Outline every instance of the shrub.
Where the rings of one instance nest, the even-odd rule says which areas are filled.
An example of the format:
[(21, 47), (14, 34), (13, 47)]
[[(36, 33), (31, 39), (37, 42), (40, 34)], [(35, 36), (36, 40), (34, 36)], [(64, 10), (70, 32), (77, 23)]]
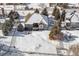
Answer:
[(19, 24), (17, 30), (18, 31), (22, 32), (24, 29), (23, 25), (21, 24)]
[(2, 29), (3, 35), (7, 36), (8, 35), (8, 31), (9, 31), (5, 23), (4, 23), (2, 27)]
[(13, 27), (13, 23), (12, 20), (6, 20), (4, 24), (3, 22), (2, 29), (4, 35), (8, 35), (9, 31), (11, 31)]

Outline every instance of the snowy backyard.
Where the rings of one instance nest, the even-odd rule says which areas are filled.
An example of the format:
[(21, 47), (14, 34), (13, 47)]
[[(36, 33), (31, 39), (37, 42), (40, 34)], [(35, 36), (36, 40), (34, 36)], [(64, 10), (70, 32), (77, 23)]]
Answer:
[[(79, 35), (78, 34), (79, 32), (76, 30), (72, 31), (61, 31), (65, 33), (66, 32), (68, 32), (72, 34), (73, 36), (73, 38), (69, 39), (69, 40), (68, 42), (65, 38), (64, 40), (60, 42), (61, 41), (50, 41), (48, 37), (49, 31), (32, 31), (32, 34), (29, 34), (28, 36), (27, 32), (20, 32), (16, 31), (14, 36), (13, 39), (13, 40), (12, 39), (12, 36), (5, 37), (0, 39), (0, 44), (3, 44), (4, 45), (3, 48), (1, 49), (5, 49), (4, 50), (0, 52), (0, 54), (5, 55), (19, 55), (21, 53), (24, 55), (57, 55), (57, 51), (56, 48), (59, 44), (59, 46), (63, 46), (64, 48), (68, 48), (70, 45), (79, 43)], [(9, 48), (10, 47), (6, 47), (8, 46), (10, 46), (10, 44), (11, 44), (17, 48), (13, 48), (13, 50), (11, 49), (12, 50), (7, 53), (6, 52)], [(10, 41), (12, 40), (13, 41), (13, 42)], [(5, 45), (6, 45), (8, 45), (6, 46)]]
[[(79, 9), (66, 9), (67, 15), (66, 13), (66, 18), (70, 18), (71, 16), (70, 14), (75, 10), (76, 12), (74, 16), (73, 16), (71, 21), (73, 24), (76, 23), (78, 24), (76, 25), (77, 27), (76, 29), (74, 28), (71, 30), (62, 29), (61, 32), (64, 33), (64, 37), (63, 40), (50, 40), (49, 38), (49, 34), (51, 30), (49, 29), (35, 31), (31, 30), (33, 31), (25, 31), (21, 32), (17, 31), (17, 27), (18, 26), (14, 25), (12, 31), (10, 31), (8, 36), (6, 36), (2, 35), (2, 30), (0, 30), (0, 56), (41, 56), (45, 55), (46, 57), (46, 55), (51, 56), (49, 55), (54, 56), (60, 56), (60, 55), (64, 56), (68, 55), (66, 50), (62, 49), (57, 49), (61, 47), (62, 47), (66, 49), (69, 49), (70, 46), (74, 44), (79, 44)], [(44, 16), (39, 15), (41, 14), (34, 14), (32, 13), (34, 13), (34, 10), (16, 10), (20, 15), (20, 23), (24, 25), (25, 23), (25, 16), (29, 13), (31, 13), (32, 14), (34, 15), (31, 17), (30, 17), (29, 21), (30, 19), (30, 21), (26, 23), (34, 22), (34, 19), (37, 23), (38, 22), (42, 22), (43, 19), (43, 23), (44, 22), (49, 19), (47, 18)], [(4, 23), (5, 21), (3, 18), (2, 20), (0, 16), (0, 23)], [(50, 11), (48, 8), (48, 12), (51, 16), (52, 12), (52, 8)], [(9, 11), (9, 10), (5, 12), (7, 13), (11, 12)], [(44, 24), (49, 25), (47, 22)], [(70, 35), (72, 37), (66, 37)], [(45, 17), (45, 19), (44, 21), (44, 17)], [(55, 19), (53, 18), (52, 18), (53, 20)], [(32, 18), (33, 21), (31, 21)], [(38, 20), (36, 21), (36, 18)], [(51, 22), (51, 21), (48, 22), (52, 23)], [(38, 21), (39, 20), (40, 18), (40, 21)], [(38, 7), (37, 5), (36, 7)], [(48, 18), (50, 19), (50, 20), (52, 19)]]

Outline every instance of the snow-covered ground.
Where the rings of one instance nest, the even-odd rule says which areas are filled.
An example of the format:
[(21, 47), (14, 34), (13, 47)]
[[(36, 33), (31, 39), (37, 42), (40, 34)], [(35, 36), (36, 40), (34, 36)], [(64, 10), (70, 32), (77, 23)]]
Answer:
[[(79, 32), (78, 30), (71, 31), (63, 30), (62, 32), (66, 34), (67, 33), (71, 33), (72, 37), (72, 39), (68, 39), (70, 40), (68, 42), (65, 38), (63, 41), (53, 41), (55, 40), (50, 41), (48, 37), (49, 37), (49, 32), (51, 31), (46, 31), (48, 30), (44, 31), (32, 31), (31, 34), (27, 34), (27, 32), (20, 32), (16, 31), (15, 34), (15, 38), (13, 39), (14, 41), (13, 45), (17, 48), (16, 49), (17, 49), (23, 53), (25, 54), (23, 55), (38, 55), (45, 54), (52, 55), (56, 55), (57, 53), (57, 49), (55, 49), (59, 46), (63, 47), (62, 46), (64, 47), (62, 48), (66, 48), (69, 49), (67, 48), (73, 44), (75, 44), (79, 43), (79, 34), (78, 36)], [(8, 37), (3, 38), (5, 39), (0, 39), (0, 41), (3, 45), (3, 43), (7, 45), (8, 47), (10, 45), (12, 36), (8, 36)], [(38, 53), (36, 54), (27, 54), (29, 53)], [(15, 49), (13, 50), (12, 51), (17, 51)], [(12, 54), (14, 52), (10, 53)]]
[[(13, 34), (13, 32), (9, 34), (11, 35), (7, 36), (3, 36), (5, 37), (1, 36), (0, 39), (0, 44), (1, 46), (0, 47), (4, 44), (5, 45), (3, 48), (3, 50), (5, 46), (6, 46), (5, 50), (6, 49), (7, 51), (11, 43), (12, 43), (13, 46), (15, 46), (15, 48), (13, 48), (10, 50), (14, 52), (10, 52), (5, 54), (5, 52), (2, 52), (2, 51), (1, 47), (0, 50), (0, 55), (4, 54), (2, 55), (15, 55), (13, 56), (22, 55), (43, 55), (41, 54), (46, 55), (57, 55), (57, 49), (56, 48), (60, 46), (61, 47), (69, 49), (67, 48), (73, 44), (75, 44), (79, 43), (79, 37), (78, 33), (79, 35), (79, 30), (74, 30), (70, 31), (66, 30), (62, 30), (63, 33), (67, 34), (71, 34), (72, 38), (70, 38), (67, 40), (66, 41), (65, 37), (63, 41), (53, 41), (55, 40), (50, 41), (49, 39), (49, 35), (50, 31), (49, 30), (45, 30), (43, 31), (32, 31), (31, 34), (28, 34), (28, 32), (23, 31), (25, 32), (20, 32), (16, 31), (13, 37), (12, 36), (11, 34)], [(18, 13), (23, 16), (27, 15), (29, 12), (31, 13), (35, 12), (30, 10), (31, 11), (20, 11), (19, 9)], [(74, 11), (75, 10), (71, 9), (73, 10), (69, 9), (65, 11), (67, 11), (67, 16), (70, 16), (70, 13)], [(77, 22), (79, 20), (79, 18), (78, 20), (76, 16), (75, 18), (74, 16), (73, 21), (76, 19), (77, 19)], [(79, 13), (78, 10), (79, 9), (75, 9), (77, 10), (77, 13), (75, 13), (79, 16), (79, 15), (78, 12)], [(3, 19), (0, 19), (0, 22), (4, 22)], [(48, 11), (52, 13), (52, 10)], [(9, 13), (9, 12), (10, 11), (6, 12)], [(33, 54), (34, 53), (36, 54)]]
[[(44, 34), (42, 35), (42, 32), (32, 32), (32, 34), (27, 35), (26, 32), (22, 32), (22, 33), (17, 31), (17, 30), (15, 34), (15, 38), (13, 39), (14, 41), (13, 45), (15, 45), (16, 48), (21, 51), (26, 52), (28, 51), (28, 52), (36, 52), (36, 53), (38, 52), (38, 53), (56, 54), (56, 47), (50, 43), (48, 42), (48, 40), (46, 40), (46, 38)], [(4, 43), (6, 45), (10, 46), (12, 37), (10, 36), (4, 38), (4, 39), (0, 39), (1, 42), (0, 43), (3, 44)], [(41, 37), (40, 34), (43, 36)], [(5, 39), (6, 38), (6, 39)]]
[(42, 34), (44, 32), (32, 32), (32, 34), (26, 35), (23, 37), (19, 36), (21, 37), (17, 37), (16, 42), (16, 44), (15, 44), (17, 48), (18, 48), (23, 51), (29, 51), (36, 52), (47, 53), (51, 53), (56, 54), (56, 50), (55, 46), (48, 42), (47, 38), (45, 37), (48, 35), (43, 35), (46, 33)]

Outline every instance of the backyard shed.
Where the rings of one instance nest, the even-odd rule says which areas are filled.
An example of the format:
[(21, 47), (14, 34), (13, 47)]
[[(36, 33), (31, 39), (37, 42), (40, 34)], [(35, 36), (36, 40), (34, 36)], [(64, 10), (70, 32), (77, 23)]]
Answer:
[[(34, 13), (29, 19), (26, 23), (27, 24), (29, 24), (33, 26), (33, 24), (37, 24), (36, 23), (38, 24), (38, 29), (42, 23), (43, 27), (42, 25), (43, 29), (47, 29), (48, 27), (48, 17), (44, 15), (41, 15), (37, 13)], [(41, 23), (41, 24), (40, 25), (40, 23)]]

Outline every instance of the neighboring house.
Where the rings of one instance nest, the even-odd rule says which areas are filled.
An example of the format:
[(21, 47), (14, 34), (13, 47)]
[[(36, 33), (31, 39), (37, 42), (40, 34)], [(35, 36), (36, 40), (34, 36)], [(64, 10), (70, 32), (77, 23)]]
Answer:
[(34, 13), (29, 19), (26, 23), (27, 24), (29, 24), (33, 26), (34, 24), (34, 27), (36, 23), (36, 27), (38, 27), (39, 29), (40, 25), (43, 25), (40, 27), (45, 27), (42, 29), (47, 29), (48, 27), (48, 17), (43, 15), (37, 14), (39, 13)]
[(25, 10), (26, 5), (16, 5), (16, 10)]
[[(75, 29), (76, 27), (76, 29), (79, 28), (79, 17), (78, 13), (75, 13), (73, 17), (71, 19), (71, 22), (69, 21), (69, 20), (64, 21), (67, 23), (65, 24), (70, 24), (71, 23), (71, 25), (71, 27)], [(69, 16), (68, 13), (66, 17), (68, 19), (70, 19), (70, 18), (72, 15)]]
[(38, 5), (42, 8), (50, 7), (49, 4), (50, 3), (41, 3)]
[(42, 8), (38, 5), (40, 4), (33, 3), (32, 4), (28, 4), (27, 7), (30, 9), (40, 9)]
[(49, 7), (49, 3), (30, 3), (32, 4), (28, 4), (27, 6), (30, 10), (31, 8), (34, 9), (41, 9), (47, 7)]
[(67, 5), (71, 8), (79, 8), (79, 3), (70, 3)]
[(71, 21), (72, 23), (76, 23), (79, 22), (79, 15), (77, 11), (72, 18), (70, 17), (73, 16), (69, 14), (71, 13), (67, 13), (66, 16), (66, 18), (71, 18)]

